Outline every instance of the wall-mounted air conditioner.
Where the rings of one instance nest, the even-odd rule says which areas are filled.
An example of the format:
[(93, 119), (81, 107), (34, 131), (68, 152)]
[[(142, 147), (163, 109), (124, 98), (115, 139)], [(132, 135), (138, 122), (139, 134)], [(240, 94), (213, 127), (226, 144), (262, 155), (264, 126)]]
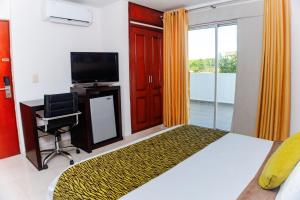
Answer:
[(45, 14), (46, 20), (50, 21), (50, 22), (67, 24), (71, 25), (84, 26), (90, 26), (93, 20), (93, 14), (91, 10), (87, 7), (83, 5), (75, 3), (73, 3), (61, 0), (46, 0)]

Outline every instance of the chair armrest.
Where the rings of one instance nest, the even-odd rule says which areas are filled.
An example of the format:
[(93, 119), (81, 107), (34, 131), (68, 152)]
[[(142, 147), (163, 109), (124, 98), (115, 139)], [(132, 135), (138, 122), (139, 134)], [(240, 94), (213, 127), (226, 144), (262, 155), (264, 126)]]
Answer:
[(70, 117), (75, 116), (79, 117), (77, 116), (81, 114), (82, 114), (82, 113), (78, 111), (78, 112), (70, 114), (58, 116), (49, 118), (42, 117), (41, 119), (44, 121), (49, 121), (59, 119)]
[(49, 118), (42, 117), (41, 120), (45, 122), (45, 128), (44, 132), (47, 132), (48, 130), (48, 122), (52, 120), (55, 120), (69, 117), (76, 116), (76, 122), (73, 126), (73, 127), (78, 125), (79, 121), (79, 115), (82, 114), (82, 113), (78, 111), (78, 112), (70, 114), (58, 116)]

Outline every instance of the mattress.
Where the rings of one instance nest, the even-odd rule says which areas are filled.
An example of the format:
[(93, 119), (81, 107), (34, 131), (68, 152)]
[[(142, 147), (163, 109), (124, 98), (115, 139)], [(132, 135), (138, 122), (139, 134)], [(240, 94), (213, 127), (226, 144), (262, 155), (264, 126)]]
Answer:
[[(195, 199), (218, 200), (230, 200), (237, 199), (253, 178), (261, 166), (272, 146), (273, 142), (232, 133), (230, 133), (209, 145), (204, 149), (196, 153), (176, 166), (145, 184), (120, 198), (123, 200), (171, 199), (187, 199), (191, 200)], [(49, 191), (48, 198), (52, 199), (53, 194), (58, 178), (56, 178), (50, 186)], [(150, 138), (148, 136), (145, 140)], [(163, 133), (161, 132), (154, 135)]]
[(165, 199), (180, 200), (184, 199), (195, 200), (203, 199), (208, 200), (232, 200), (237, 199), (253, 178), (261, 166), (270, 150), (273, 143), (269, 141), (258, 139), (237, 134), (230, 133), (192, 156), (165, 173), (126, 195), (120, 200), (142, 200)]

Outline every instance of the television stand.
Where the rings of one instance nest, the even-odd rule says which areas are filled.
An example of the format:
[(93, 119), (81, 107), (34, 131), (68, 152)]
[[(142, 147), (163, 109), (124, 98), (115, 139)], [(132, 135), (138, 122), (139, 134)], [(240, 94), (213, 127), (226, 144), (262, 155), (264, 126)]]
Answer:
[[(121, 112), (121, 107), (120, 86), (103, 86), (95, 85), (91, 87), (71, 87), (71, 92), (78, 92), (79, 102), (79, 109), (82, 113), (79, 117), (79, 125), (75, 127), (72, 132), (72, 144), (84, 150), (89, 153), (94, 149), (113, 143), (119, 141), (123, 139), (122, 133)], [(111, 133), (103, 133), (103, 138), (107, 138), (102, 141), (93, 142), (97, 139), (93, 137), (97, 134), (101, 139), (101, 135), (98, 135), (102, 133), (95, 133), (95, 126), (99, 123), (93, 124), (93, 121), (98, 120), (97, 113), (100, 109), (93, 109), (93, 104), (94, 100), (101, 99), (101, 97), (113, 97), (113, 106), (114, 112), (116, 136), (114, 133), (112, 138), (106, 137)], [(106, 130), (106, 126), (101, 131), (101, 127), (98, 127), (99, 132)], [(104, 114), (99, 112), (99, 115)], [(113, 113), (107, 113), (111, 115)], [(101, 121), (99, 124), (103, 124)]]
[(93, 83), (75, 83), (72, 88), (90, 88), (105, 87), (110, 87), (119, 85), (114, 83), (116, 83), (116, 82), (97, 82)]
[(98, 83), (92, 83), (94, 84), (90, 87), (94, 88), (97, 87), (95, 88), (99, 87)]

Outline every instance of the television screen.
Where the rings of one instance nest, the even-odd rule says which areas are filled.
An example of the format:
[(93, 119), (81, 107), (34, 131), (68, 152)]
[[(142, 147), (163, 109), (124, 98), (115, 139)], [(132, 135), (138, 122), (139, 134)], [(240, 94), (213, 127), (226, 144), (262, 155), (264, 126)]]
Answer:
[(91, 53), (75, 52), (71, 52), (71, 60), (72, 82), (75, 83), (83, 83), (104, 82), (118, 82), (119, 78), (118, 53)]

